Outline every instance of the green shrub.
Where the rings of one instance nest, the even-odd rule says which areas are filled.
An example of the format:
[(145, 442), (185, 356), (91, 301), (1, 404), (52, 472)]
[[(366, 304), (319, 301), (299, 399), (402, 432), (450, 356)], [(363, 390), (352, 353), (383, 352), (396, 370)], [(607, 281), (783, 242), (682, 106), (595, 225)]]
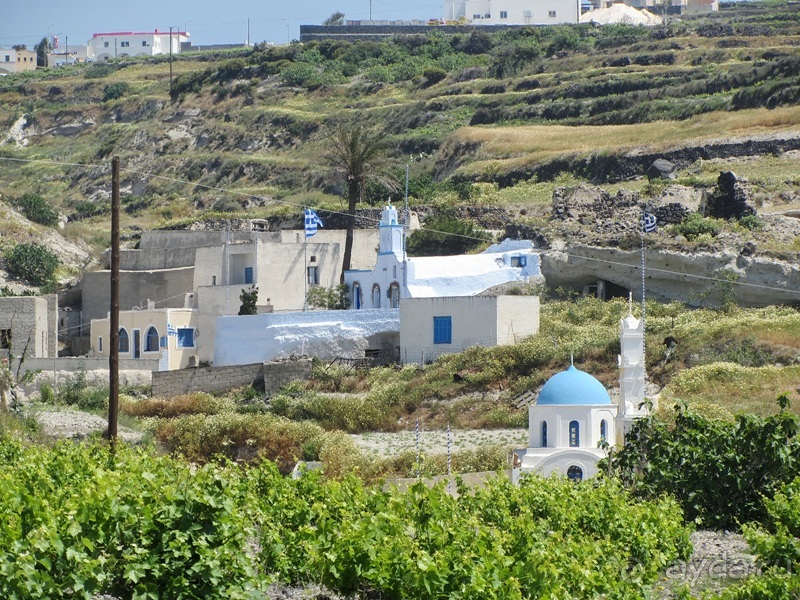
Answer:
[(47, 200), (39, 194), (29, 193), (26, 193), (14, 203), (23, 211), (26, 218), (34, 222), (51, 227), (58, 225), (59, 215), (57, 210), (53, 208)]
[(130, 90), (130, 85), (126, 82), (115, 82), (104, 87), (102, 101), (105, 102), (121, 98), (128, 94)]
[(687, 519), (711, 528), (733, 529), (746, 522), (763, 521), (768, 515), (769, 500), (782, 484), (793, 479), (796, 466), (800, 460), (799, 417), (785, 412), (766, 418), (749, 415), (738, 416), (734, 423), (714, 420), (678, 406), (673, 426), (658, 417), (650, 417), (636, 421), (626, 439), (624, 448), (611, 458), (611, 468), (642, 497), (652, 498), (671, 493), (683, 506)]
[(306, 300), (309, 307), (327, 310), (343, 310), (349, 308), (350, 304), (350, 294), (349, 287), (345, 284), (341, 284), (330, 288), (326, 288), (321, 286), (314, 286), (308, 291)]
[(705, 234), (716, 237), (720, 230), (720, 226), (715, 220), (706, 218), (696, 212), (692, 212), (687, 214), (681, 223), (673, 226), (672, 229), (674, 235), (683, 235), (687, 240), (691, 241)]
[(739, 224), (743, 227), (749, 230), (761, 230), (764, 226), (764, 222), (755, 215), (746, 215), (739, 219)]
[(428, 218), (424, 224), (424, 228), (415, 231), (409, 236), (407, 247), (409, 255), (417, 256), (457, 255), (465, 253), (489, 240), (490, 236), (477, 228), (471, 221), (460, 220), (451, 214), (445, 213)]
[(430, 86), (435, 84), (443, 80), (447, 75), (447, 71), (446, 71), (440, 67), (432, 66), (424, 69), (423, 74), (426, 80), (426, 85)]
[(53, 283), (55, 271), (61, 263), (56, 255), (45, 247), (35, 243), (23, 243), (14, 247), (6, 257), (6, 264), (8, 272), (32, 285), (41, 286)]
[(84, 369), (80, 369), (63, 384), (59, 389), (57, 398), (60, 403), (71, 406), (75, 406), (83, 410), (102, 410), (108, 408), (109, 390), (107, 387), (102, 387), (90, 386), (86, 379), (86, 373)]

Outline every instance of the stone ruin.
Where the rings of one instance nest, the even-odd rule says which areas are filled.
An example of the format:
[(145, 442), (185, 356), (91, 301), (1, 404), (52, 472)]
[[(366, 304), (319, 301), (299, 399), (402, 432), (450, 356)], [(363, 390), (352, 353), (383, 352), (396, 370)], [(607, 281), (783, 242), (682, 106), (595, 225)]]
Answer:
[(703, 216), (731, 220), (737, 220), (749, 215), (756, 215), (756, 210), (750, 201), (751, 193), (750, 188), (746, 180), (740, 179), (731, 171), (723, 171), (718, 178), (716, 189), (706, 195)]

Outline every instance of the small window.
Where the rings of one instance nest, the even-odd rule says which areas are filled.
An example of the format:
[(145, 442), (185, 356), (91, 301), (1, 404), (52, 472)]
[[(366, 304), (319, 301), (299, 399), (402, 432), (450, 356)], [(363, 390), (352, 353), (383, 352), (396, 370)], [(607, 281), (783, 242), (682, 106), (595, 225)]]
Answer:
[(159, 335), (157, 329), (152, 326), (147, 329), (145, 340), (145, 352), (154, 352), (158, 351), (160, 344)]
[(130, 42), (128, 41), (124, 41), (120, 43), (121, 47), (128, 47), (130, 46)]
[(244, 272), (245, 285), (246, 284), (253, 284), (254, 282), (254, 276), (253, 267), (245, 267)]
[(102, 353), (103, 351), (103, 340), (102, 336), (99, 336), (98, 339), (98, 352)]
[(491, 14), (490, 13), (486, 13), (484, 16), (484, 18), (489, 19), (491, 18)]
[(605, 442), (607, 437), (607, 427), (606, 422), (605, 420), (601, 420), (600, 425), (600, 438), (601, 442)]
[(500, 19), (506, 19), (508, 18), (508, 14), (507, 11), (500, 11)]
[(512, 256), (511, 259), (511, 267), (521, 268), (526, 266), (527, 262), (526, 259), (528, 258), (525, 256)]
[(147, 42), (143, 40), (142, 42), (142, 46), (145, 47), (147, 46)]
[(547, 433), (547, 423), (548, 422), (544, 421), (541, 424), (541, 447), (545, 448), (548, 446)]
[(104, 43), (104, 47), (107, 48), (109, 47), (109, 42), (107, 41), (105, 42)]
[(433, 316), (434, 334), (434, 344), (452, 344), (452, 318), (449, 316)]
[(548, 16), (551, 18), (556, 18), (556, 11), (549, 11)]
[(577, 483), (583, 480), (583, 471), (580, 466), (572, 465), (567, 469), (567, 475), (569, 480)]
[(578, 421), (574, 420), (569, 423), (569, 447), (579, 447), (580, 443), (579, 430), (579, 425)]
[(356, 309), (362, 309), (362, 294), (361, 287), (359, 283), (355, 282), (352, 288), (353, 297), (352, 302), (352, 306)]
[(381, 307), (381, 303), (380, 287), (378, 284), (374, 284), (372, 291), (372, 307), (376, 309)]
[(216, 275), (212, 275), (211, 280), (211, 285), (214, 286), (217, 284), (217, 277)]
[(164, 349), (168, 348), (168, 336), (163, 336), (159, 338), (159, 344), (160, 348)]
[(119, 340), (118, 353), (129, 353), (129, 337), (127, 331), (123, 328), (119, 328)]
[(479, 14), (473, 14), (473, 19), (480, 19), (481, 17), (481, 15)]
[(12, 333), (11, 329), (0, 329), (0, 349), (5, 350), (11, 350), (12, 337)]
[(10, 62), (10, 55), (5, 55), (5, 62)]
[(307, 269), (307, 278), (308, 284), (314, 286), (319, 284), (319, 271), (317, 266), (308, 266)]
[(177, 348), (192, 348), (195, 346), (194, 337), (194, 328), (177, 328)]

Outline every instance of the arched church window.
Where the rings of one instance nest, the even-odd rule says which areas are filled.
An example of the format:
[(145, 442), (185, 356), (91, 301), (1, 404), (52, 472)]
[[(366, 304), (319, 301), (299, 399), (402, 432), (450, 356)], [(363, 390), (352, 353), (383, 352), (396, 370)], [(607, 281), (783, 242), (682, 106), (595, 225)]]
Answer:
[(579, 424), (577, 420), (574, 420), (569, 423), (569, 447), (579, 447), (580, 443), (579, 432)]
[(380, 308), (381, 299), (380, 294), (380, 287), (378, 284), (374, 284), (372, 291), (372, 304), (373, 308)]
[(145, 352), (155, 352), (159, 350), (159, 335), (157, 330), (154, 326), (150, 326), (146, 332), (145, 345)]
[(129, 337), (127, 331), (123, 328), (119, 328), (119, 340), (118, 353), (129, 353)]
[(352, 294), (353, 292), (352, 306), (356, 309), (361, 309), (363, 300), (361, 287), (358, 282), (353, 282)]
[(604, 442), (607, 438), (607, 427), (606, 420), (601, 420), (600, 425), (600, 440)]
[(583, 475), (583, 470), (578, 465), (573, 465), (568, 468), (567, 473), (569, 480), (574, 482), (578, 482), (582, 481)]
[(544, 421), (541, 424), (541, 447), (545, 448), (548, 446), (547, 433), (547, 423), (548, 422)]
[(393, 282), (390, 286), (389, 290), (390, 308), (399, 308), (400, 290), (398, 282)]

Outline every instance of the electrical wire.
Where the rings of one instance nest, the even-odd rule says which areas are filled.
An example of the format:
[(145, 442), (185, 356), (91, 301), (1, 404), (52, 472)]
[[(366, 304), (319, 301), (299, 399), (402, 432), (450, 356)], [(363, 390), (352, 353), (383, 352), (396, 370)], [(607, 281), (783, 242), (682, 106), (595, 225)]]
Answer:
[[(179, 184), (197, 187), (212, 191), (289, 206), (302, 211), (307, 207), (302, 204), (285, 200), (266, 197), (230, 189), (193, 182), (173, 177), (151, 173), (134, 169), (120, 168), (121, 172), (138, 175), (152, 179), (159, 179)], [(648, 268), (647, 271), (680, 276), (718, 283), (729, 284), (790, 294), (800, 295), (800, 290), (796, 290), (739, 281), (733, 281), (716, 277), (691, 274), (666, 269)], [(0, 157), (0, 161), (12, 161), (24, 163), (45, 164), (59, 166), (111, 169), (109, 165), (85, 163), (73, 163), (35, 159), (27, 159), (7, 157)], [(569, 253), (568, 257), (610, 265), (627, 267), (637, 270), (641, 267), (637, 264), (632, 264)], [(486, 242), (484, 238), (420, 227), (419, 230), (438, 234), (481, 242)], [(351, 213), (335, 210), (323, 209), (326, 213), (349, 217)], [(372, 222), (378, 224), (381, 220), (370, 217), (358, 217), (363, 221)], [(165, 302), (181, 295), (171, 297), (155, 302)]]

